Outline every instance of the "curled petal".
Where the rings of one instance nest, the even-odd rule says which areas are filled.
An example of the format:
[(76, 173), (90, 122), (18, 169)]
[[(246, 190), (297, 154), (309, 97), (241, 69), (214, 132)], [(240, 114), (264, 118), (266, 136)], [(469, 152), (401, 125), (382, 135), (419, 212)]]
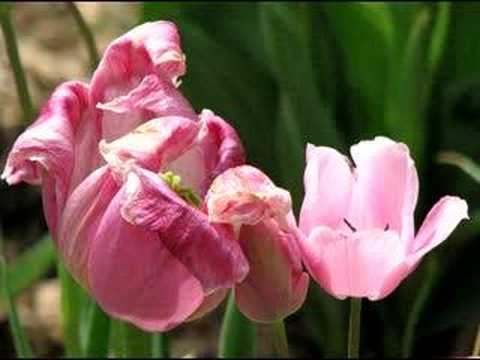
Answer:
[[(90, 144), (93, 135), (83, 132), (88, 115), (88, 89), (85, 84), (78, 82), (68, 82), (57, 87), (37, 120), (20, 135), (14, 144), (7, 161), (2, 177), (10, 184), (15, 184), (21, 181), (37, 185), (43, 183), (43, 199), (47, 222), (55, 239), (59, 216), (71, 187), (75, 185), (86, 175), (86, 171), (91, 170), (91, 165), (95, 156), (90, 149), (82, 145)], [(79, 151), (84, 151), (83, 157), (78, 156)]]
[(373, 140), (363, 141), (351, 147), (351, 153), (356, 166), (355, 172), (356, 180), (352, 196), (352, 203), (348, 219), (357, 229), (371, 229), (375, 228), (382, 229), (388, 224), (389, 229), (393, 230), (400, 234), (404, 243), (410, 241), (413, 236), (413, 216), (418, 194), (418, 178), (414, 163), (409, 154), (408, 147), (404, 144), (395, 142), (385, 137), (377, 137)]
[(112, 42), (106, 50), (99, 65), (92, 78), (90, 96), (90, 102), (98, 132), (109, 142), (127, 133), (144, 121), (149, 119), (148, 115), (142, 110), (132, 111), (126, 114), (100, 110), (95, 107), (100, 103), (108, 103), (119, 97), (126, 95), (141, 84), (145, 76), (155, 74), (160, 78), (176, 83), (178, 77), (185, 73), (185, 60), (180, 45), (180, 37), (174, 24), (166, 21), (148, 22), (138, 26)]
[[(405, 249), (398, 236), (394, 231), (371, 230), (359, 231), (350, 234), (342, 231), (336, 231), (321, 226), (312, 230), (309, 236), (300, 242), (304, 258), (304, 262), (314, 278), (327, 292), (340, 299), (348, 297), (367, 297), (371, 300), (378, 300), (386, 296), (394, 288), (390, 287), (386, 294), (385, 282), (398, 267), (403, 265), (405, 258)], [(403, 277), (400, 276), (388, 281), (396, 286)]]
[(214, 180), (207, 194), (206, 199), (210, 221), (228, 223), (237, 225), (242, 224), (254, 225), (265, 219), (276, 217), (280, 218), (287, 215), (291, 209), (291, 200), (289, 192), (276, 186), (264, 173), (252, 166), (245, 165), (229, 169), (224, 172)]
[(170, 116), (151, 120), (138, 127), (126, 135), (110, 143), (104, 141), (100, 142), (100, 151), (106, 162), (119, 174), (124, 174), (130, 169), (133, 164), (137, 164), (154, 172), (159, 172), (164, 166), (180, 156), (189, 149), (198, 134), (199, 128), (199, 123), (183, 117)]
[(110, 171), (106, 165), (96, 170), (81, 183), (69, 197), (62, 215), (61, 221), (59, 225), (59, 232), (58, 247), (66, 266), (75, 278), (83, 285), (89, 289), (87, 265), (91, 250), (92, 242), (98, 228), (98, 226), (110, 202), (118, 191), (119, 187), (112, 176)]
[(253, 320), (259, 322), (272, 322), (280, 320), (296, 311), (303, 303), (307, 294), (309, 279), (307, 273), (303, 272), (300, 260), (300, 254), (296, 246), (295, 232), (287, 232), (281, 229), (274, 220), (267, 220), (252, 226), (246, 225), (241, 227), (239, 240), (250, 265), (250, 271), (244, 281), (235, 287), (235, 299), (240, 311)]
[(200, 283), (186, 268), (164, 245), (157, 233), (142, 229), (125, 221), (120, 214), (125, 194), (122, 189), (111, 202), (103, 217), (91, 247), (91, 253), (88, 266), (91, 291), (99, 304), (108, 314), (130, 322), (147, 331), (166, 331), (187, 320), (203, 302), (204, 294)]
[(157, 75), (146, 75), (140, 84), (126, 95), (117, 97), (107, 103), (97, 105), (98, 108), (120, 114), (142, 111), (145, 113), (151, 113), (153, 117), (171, 116), (175, 115), (197, 120), (197, 116), (189, 103), (171, 82)]
[(200, 115), (200, 120), (205, 122), (206, 126), (201, 136), (200, 145), (203, 149), (209, 177), (205, 180), (204, 189), (204, 194), (215, 177), (216, 177), (226, 170), (233, 167), (245, 164), (245, 151), (238, 135), (235, 130), (231, 125), (208, 109), (204, 109)]
[(300, 215), (300, 227), (307, 236), (314, 227), (319, 226), (325, 226), (335, 229), (340, 229), (345, 225), (343, 220), (350, 206), (352, 190), (354, 182), (354, 178), (347, 158), (332, 148), (326, 147), (316, 147), (308, 143), (306, 153), (307, 163), (304, 175), (305, 194)]
[(425, 254), (437, 246), (446, 239), (460, 222), (462, 219), (468, 219), (468, 206), (465, 200), (458, 197), (450, 196), (445, 196), (437, 202), (427, 215), (414, 241), (410, 244), (409, 251), (410, 255), (408, 259), (412, 262), (416, 262)]
[(230, 287), (235, 283), (242, 280), (248, 271), (248, 265), (239, 245), (234, 238), (233, 229), (227, 225), (209, 224), (206, 214), (188, 204), (175, 193), (155, 174), (143, 169), (135, 168), (135, 171), (130, 173), (125, 184), (126, 189), (124, 203), (122, 209), (122, 216), (130, 223), (153, 232), (157, 232), (161, 240), (173, 255), (177, 257), (202, 284), (204, 289), (208, 294), (217, 289)]

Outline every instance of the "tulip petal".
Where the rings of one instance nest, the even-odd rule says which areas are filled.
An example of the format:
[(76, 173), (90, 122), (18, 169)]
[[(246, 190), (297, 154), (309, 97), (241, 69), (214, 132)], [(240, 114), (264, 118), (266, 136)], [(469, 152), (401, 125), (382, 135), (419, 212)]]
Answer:
[(254, 225), (266, 219), (274, 217), (279, 218), (286, 216), (291, 209), (291, 198), (289, 192), (276, 186), (263, 172), (252, 166), (245, 165), (228, 169), (215, 179), (207, 193), (206, 200), (210, 221), (228, 223), (236, 225), (246, 224), (250, 225)]
[(382, 292), (385, 280), (398, 266), (402, 265), (405, 258), (405, 249), (397, 234), (393, 231), (371, 230), (359, 231), (352, 233), (348, 233), (341, 231), (334, 231), (326, 227), (319, 226), (313, 229), (309, 236), (300, 242), (304, 257), (304, 261), (310, 273), (314, 278), (327, 292), (340, 299), (348, 297), (367, 297), (371, 300), (378, 300), (387, 295)]
[[(158, 21), (146, 23), (135, 28), (115, 40), (108, 46), (100, 63), (92, 78), (90, 96), (90, 102), (97, 130), (107, 141), (111, 141), (125, 134), (153, 116), (148, 117), (143, 111), (139, 110), (124, 114), (120, 114), (110, 111), (103, 111), (95, 107), (100, 103), (108, 103), (119, 97), (126, 95), (139, 86), (136, 95), (142, 92), (140, 85), (145, 76), (155, 74), (161, 79), (165, 79), (175, 84), (178, 77), (185, 73), (185, 60), (180, 45), (180, 37), (174, 24), (166, 21)], [(174, 95), (177, 100), (181, 97)]]
[(58, 246), (66, 266), (76, 279), (87, 288), (89, 287), (87, 269), (87, 265), (93, 240), (100, 222), (110, 202), (118, 191), (119, 187), (112, 176), (107, 165), (96, 170), (81, 183), (69, 197), (62, 215), (61, 221), (59, 225), (59, 235)]
[(388, 228), (397, 232), (405, 243), (410, 241), (413, 237), (414, 228), (413, 219), (413, 214), (416, 204), (418, 193), (418, 178), (414, 163), (409, 154), (408, 147), (404, 144), (395, 142), (385, 137), (377, 137), (373, 140), (361, 142), (351, 147), (351, 153), (356, 166), (355, 172), (356, 178), (356, 183), (353, 190), (351, 207), (348, 217), (348, 221), (359, 230), (376, 228), (381, 229)]
[(209, 223), (206, 214), (188, 204), (169, 188), (156, 174), (136, 167), (134, 171), (129, 174), (126, 184), (125, 202), (122, 208), (122, 216), (130, 223), (149, 230), (157, 232), (165, 245), (188, 269), (202, 284), (207, 294), (219, 288), (228, 288), (245, 277), (248, 271), (248, 264), (240, 248), (239, 244), (235, 241), (232, 227)]
[[(175, 115), (185, 117), (193, 120), (197, 120), (197, 116), (189, 103), (171, 82), (163, 78), (156, 75), (148, 75), (143, 78), (141, 83), (126, 95), (116, 97), (106, 104), (99, 103), (96, 107), (103, 110), (107, 110), (119, 114), (130, 113), (141, 111), (153, 114), (152, 116), (158, 117)], [(108, 124), (110, 127), (114, 124)]]
[(199, 130), (199, 123), (183, 117), (171, 116), (151, 120), (138, 127), (126, 135), (110, 143), (104, 141), (100, 142), (100, 151), (105, 160), (116, 173), (121, 174), (126, 174), (133, 164), (137, 164), (145, 168), (154, 172), (158, 172), (174, 159), (178, 158), (189, 149), (196, 138)]
[[(96, 149), (86, 146), (94, 142), (94, 135), (83, 131), (88, 124), (88, 86), (80, 82), (67, 82), (56, 88), (37, 120), (18, 137), (8, 157), (5, 169), (1, 177), (11, 184), (15, 184), (21, 181), (36, 185), (43, 183), (43, 200), (46, 219), (52, 234), (55, 238), (60, 214), (70, 190), (92, 170)], [(83, 151), (83, 157), (77, 155)]]
[(443, 196), (433, 207), (428, 214), (418, 232), (414, 242), (410, 244), (409, 252), (410, 254), (409, 261), (416, 262), (425, 254), (445, 240), (463, 219), (469, 219), (468, 214), (468, 206), (465, 200), (458, 197), (450, 196)]
[(195, 145), (183, 155), (168, 165), (167, 169), (179, 174), (186, 185), (196, 191), (202, 198), (206, 193), (215, 177), (227, 169), (235, 166), (242, 165), (245, 161), (245, 155), (243, 147), (238, 136), (233, 128), (225, 121), (211, 111), (204, 109), (199, 117), (200, 119), (201, 128)]
[(244, 281), (235, 287), (235, 299), (240, 311), (252, 320), (258, 322), (272, 322), (281, 320), (297, 310), (303, 303), (307, 294), (309, 279), (307, 273), (303, 272), (300, 260), (300, 254), (296, 246), (296, 240), (293, 232), (284, 232), (274, 220), (266, 220), (252, 226), (246, 225), (241, 227), (239, 240), (249, 262), (250, 266), (250, 271)]
[(130, 322), (147, 331), (166, 331), (185, 321), (201, 304), (204, 298), (203, 290), (200, 284), (177, 258), (171, 254), (160, 239), (157, 233), (142, 229), (125, 221), (120, 214), (125, 195), (121, 190), (111, 202), (100, 224), (95, 238), (91, 246), (91, 253), (89, 261), (89, 275), (91, 291), (101, 307), (111, 315)]
[(343, 220), (347, 213), (350, 204), (352, 191), (354, 180), (347, 158), (332, 148), (326, 147), (318, 147), (308, 144), (306, 152), (307, 164), (304, 176), (305, 195), (300, 215), (300, 227), (307, 236), (313, 228), (321, 225), (329, 227), (333, 229), (340, 229), (344, 228), (345, 224)]
[(244, 164), (245, 160), (245, 152), (240, 139), (234, 128), (227, 122), (208, 109), (204, 109), (200, 115), (200, 119), (206, 122), (208, 131), (205, 135), (205, 139), (213, 139), (216, 148), (213, 154), (207, 152), (207, 158), (214, 159), (214, 154), (217, 155), (216, 161), (212, 162), (212, 166), (209, 166), (209, 173), (211, 174), (210, 183), (216, 177), (224, 171), (229, 168)]
[(205, 297), (201, 305), (196, 310), (186, 321), (190, 322), (198, 319), (204, 316), (212, 311), (220, 305), (220, 304), (225, 298), (229, 290), (230, 289), (218, 289), (209, 295)]

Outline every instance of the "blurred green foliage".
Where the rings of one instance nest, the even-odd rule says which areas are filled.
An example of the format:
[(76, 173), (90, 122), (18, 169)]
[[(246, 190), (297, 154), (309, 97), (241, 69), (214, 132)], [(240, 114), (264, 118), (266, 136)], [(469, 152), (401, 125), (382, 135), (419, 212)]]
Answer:
[[(402, 350), (420, 353), (426, 348), (431, 355), (452, 352), (463, 331), (480, 320), (480, 278), (476, 259), (480, 251), (478, 211), (480, 185), (458, 168), (439, 164), (435, 161), (438, 151), (456, 151), (478, 161), (480, 153), (480, 3), (362, 3), (309, 3), (305, 2), (259, 3), (149, 2), (143, 4), (143, 17), (138, 21), (165, 19), (174, 21), (179, 27), (188, 64), (187, 74), (183, 79), (182, 89), (197, 110), (208, 107), (235, 125), (246, 147), (249, 162), (264, 169), (276, 183), (291, 190), (297, 213), (303, 196), (302, 183), (305, 143), (334, 146), (345, 152), (353, 142), (377, 135), (386, 135), (409, 145), (422, 180), (417, 214), (417, 227), (437, 198), (448, 193), (462, 196), (469, 202), (472, 221), (464, 223), (444, 245), (434, 251), (396, 292), (384, 301), (366, 304), (364, 311), (362, 354), (399, 356)], [(346, 337), (344, 303), (327, 296), (312, 283), (307, 303), (293, 319), (305, 328), (304, 343), (325, 356), (343, 355)], [(407, 322), (415, 332), (411, 344), (405, 344)], [(446, 331), (449, 336), (443, 347), (431, 341), (432, 337), (442, 338)], [(420, 291), (425, 294), (421, 302), (417, 296)]]

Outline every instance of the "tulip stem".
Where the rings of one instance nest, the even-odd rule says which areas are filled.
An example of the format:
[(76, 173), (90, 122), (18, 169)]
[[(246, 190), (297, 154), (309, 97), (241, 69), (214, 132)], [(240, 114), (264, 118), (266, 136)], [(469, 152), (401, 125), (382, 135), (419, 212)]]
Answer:
[(273, 349), (276, 356), (280, 358), (289, 358), (289, 353), (288, 342), (283, 319), (278, 321), (271, 324), (271, 328), (273, 335)]
[(11, 4), (0, 4), (0, 22), (5, 42), (6, 50), (14, 76), (17, 92), (20, 102), (23, 114), (23, 119), (25, 123), (29, 122), (33, 116), (34, 110), (31, 98), (29, 93), (25, 75), (21, 62), (14, 29), (10, 18)]
[(89, 27), (83, 17), (80, 11), (74, 2), (67, 2), (66, 5), (68, 9), (71, 13), (75, 20), (80, 32), (84, 39), (89, 54), (90, 60), (90, 65), (93, 72), (96, 68), (99, 60), (99, 57), (94, 37)]
[(473, 350), (472, 355), (472, 357), (479, 357), (480, 355), (480, 326), (479, 324), (476, 336)]
[(359, 353), (361, 322), (361, 298), (351, 298), (350, 303), (349, 333), (348, 334), (348, 347), (347, 358), (359, 358)]
[(257, 344), (257, 330), (256, 325), (241, 313), (236, 306), (233, 291), (229, 297), (222, 324), (219, 341), (218, 358), (251, 358), (256, 356)]

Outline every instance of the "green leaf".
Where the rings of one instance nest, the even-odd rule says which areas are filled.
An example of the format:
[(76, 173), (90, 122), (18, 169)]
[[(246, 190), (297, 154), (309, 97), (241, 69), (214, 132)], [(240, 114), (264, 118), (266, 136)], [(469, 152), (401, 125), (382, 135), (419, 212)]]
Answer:
[(14, 298), (10, 289), (9, 274), (6, 261), (3, 252), (3, 234), (0, 233), (0, 288), (2, 296), (6, 302), (9, 322), (10, 327), (14, 342), (16, 352), (18, 357), (23, 358), (31, 358), (33, 354), (25, 334), (21, 326), (16, 309)]
[(480, 323), (480, 309), (478, 305), (480, 301), (480, 277), (475, 276), (478, 272), (478, 255), (480, 251), (480, 244), (477, 240), (480, 227), (480, 215), (478, 211), (471, 214), (471, 220), (463, 224), (448, 241), (453, 242), (459, 239), (459, 232), (466, 229), (470, 233), (475, 232), (477, 236), (469, 237), (468, 241), (463, 241), (457, 250), (450, 248), (450, 257), (442, 262), (438, 278), (442, 280), (434, 289), (426, 306), (427, 311), (423, 313), (419, 321), (418, 335), (430, 335), (443, 330)]
[(252, 358), (256, 356), (257, 346), (257, 332), (256, 325), (239, 312), (235, 304), (234, 294), (232, 291), (228, 300), (227, 308), (224, 315), (219, 342), (219, 358)]
[[(328, 97), (323, 97), (315, 81), (318, 75), (313, 71), (312, 52), (312, 18), (308, 7), (303, 3), (261, 3), (259, 7), (260, 14), (261, 30), (265, 45), (267, 56), (280, 91), (278, 121), (275, 132), (275, 145), (277, 163), (281, 172), (281, 185), (291, 190), (294, 208), (298, 209), (300, 201), (303, 195), (302, 178), (304, 163), (305, 146), (307, 142), (324, 145), (339, 146), (343, 142), (332, 116), (333, 104), (327, 103), (327, 99), (333, 101), (334, 95), (330, 92)], [(329, 91), (324, 88), (325, 93)]]
[[(47, 273), (48, 270), (54, 265), (56, 257), (53, 243), (51, 239), (48, 235), (45, 235), (30, 248), (18, 257), (15, 260), (9, 267), (9, 279), (11, 294), (14, 298), (22, 291), (32, 285), (37, 280)], [(0, 303), (4, 302), (3, 297), (0, 297)]]
[(344, 3), (324, 2), (328, 22), (328, 26), (332, 29), (338, 48), (348, 87), (348, 95), (352, 98), (350, 116), (354, 126), (356, 136), (371, 136), (385, 131), (383, 120), (384, 116), (385, 85), (388, 80), (389, 65), (393, 56), (394, 34), (392, 15), (388, 4), (366, 2)]

